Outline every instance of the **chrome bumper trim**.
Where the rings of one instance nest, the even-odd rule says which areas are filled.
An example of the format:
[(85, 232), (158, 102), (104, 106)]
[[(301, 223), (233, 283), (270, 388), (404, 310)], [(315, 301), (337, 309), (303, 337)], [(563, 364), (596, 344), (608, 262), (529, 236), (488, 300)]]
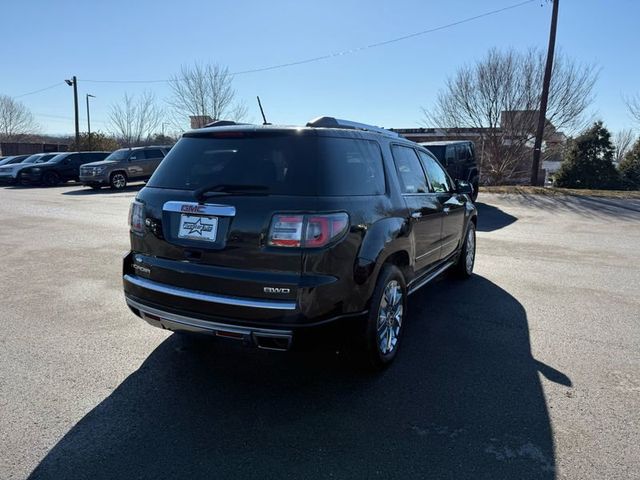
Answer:
[(251, 308), (257, 308), (277, 310), (296, 310), (296, 302), (280, 300), (273, 300), (251, 299), (227, 296), (187, 289), (179, 287), (171, 286), (132, 275), (124, 274), (124, 280), (136, 286), (161, 293), (180, 297), (198, 301)]
[(168, 329), (174, 331), (187, 331), (199, 333), (217, 334), (219, 332), (223, 332), (241, 335), (248, 340), (250, 340), (260, 346), (259, 339), (264, 338), (268, 338), (279, 339), (287, 341), (287, 350), (290, 345), (293, 334), (292, 330), (281, 330), (256, 327), (247, 327), (218, 323), (171, 313), (144, 305), (130, 298), (125, 295), (126, 303), (132, 308), (138, 311), (144, 320), (151, 325), (155, 327)]

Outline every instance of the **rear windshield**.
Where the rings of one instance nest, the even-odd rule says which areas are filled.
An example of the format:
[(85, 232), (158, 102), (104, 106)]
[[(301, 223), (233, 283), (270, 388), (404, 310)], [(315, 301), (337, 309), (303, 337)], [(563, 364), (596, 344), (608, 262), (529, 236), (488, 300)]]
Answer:
[(147, 184), (152, 187), (193, 190), (201, 188), (210, 188), (222, 185), (232, 185), (240, 190), (243, 185), (267, 194), (308, 196), (376, 195), (385, 193), (385, 179), (383, 171), (381, 152), (377, 142), (360, 139), (282, 134), (259, 135), (239, 134), (236, 138), (185, 137), (176, 144), (162, 162)]

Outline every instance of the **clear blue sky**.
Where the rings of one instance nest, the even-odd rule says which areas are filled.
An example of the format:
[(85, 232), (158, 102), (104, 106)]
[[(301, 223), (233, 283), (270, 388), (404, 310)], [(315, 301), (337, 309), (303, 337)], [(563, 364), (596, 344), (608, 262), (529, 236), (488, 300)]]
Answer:
[[(407, 0), (384, 1), (326, 0), (319, 2), (271, 0), (267, 1), (125, 0), (93, 1), (63, 0), (2, 1), (0, 36), (0, 92), (13, 96), (43, 88), (77, 74), (81, 100), (81, 129), (85, 131), (84, 93), (97, 95), (92, 102), (92, 125), (94, 130), (106, 130), (109, 106), (127, 92), (154, 91), (161, 100), (169, 95), (165, 85), (90, 83), (82, 80), (135, 80), (164, 79), (190, 62), (217, 62), (237, 71), (300, 60), (366, 45), (420, 31), (517, 3), (518, 0), (451, 0), (447, 1)], [(419, 37), (318, 62), (235, 77), (236, 93), (248, 103), (251, 121), (260, 119), (254, 96), (260, 94), (270, 122), (298, 125), (318, 115), (330, 115), (390, 127), (417, 127), (422, 121), (421, 107), (431, 105), (438, 90), (458, 66), (476, 60), (492, 47), (523, 49), (546, 46), (552, 5), (540, 0), (500, 14)], [(561, 0), (558, 43), (563, 52), (581, 62), (597, 64), (600, 70), (592, 112), (614, 131), (632, 125), (620, 96), (640, 92), (640, 36), (637, 22), (640, 17), (640, 0)], [(73, 131), (72, 89), (62, 84), (49, 90), (20, 98), (34, 113), (44, 133), (69, 133)]]

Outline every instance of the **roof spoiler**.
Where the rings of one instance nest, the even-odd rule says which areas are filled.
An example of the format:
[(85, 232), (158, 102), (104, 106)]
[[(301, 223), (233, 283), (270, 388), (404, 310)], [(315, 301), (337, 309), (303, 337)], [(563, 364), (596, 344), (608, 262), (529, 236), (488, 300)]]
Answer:
[(331, 128), (353, 129), (373, 132), (392, 137), (399, 137), (399, 135), (392, 131), (379, 127), (361, 123), (348, 120), (333, 118), (335, 117), (321, 116), (310, 121), (305, 125), (308, 127)]
[(205, 125), (201, 128), (212, 127), (221, 127), (225, 126), (242, 125), (251, 125), (246, 123), (241, 123), (229, 120), (216, 120)]

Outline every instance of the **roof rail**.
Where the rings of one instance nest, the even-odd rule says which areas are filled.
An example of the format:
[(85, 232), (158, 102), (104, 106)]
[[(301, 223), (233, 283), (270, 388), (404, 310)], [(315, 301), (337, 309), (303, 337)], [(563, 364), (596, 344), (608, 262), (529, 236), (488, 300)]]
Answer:
[(305, 125), (308, 127), (335, 128), (352, 129), (368, 131), (377, 133), (388, 136), (399, 137), (397, 133), (391, 131), (383, 128), (347, 120), (339, 119), (333, 118), (335, 117), (321, 116), (310, 121)]

